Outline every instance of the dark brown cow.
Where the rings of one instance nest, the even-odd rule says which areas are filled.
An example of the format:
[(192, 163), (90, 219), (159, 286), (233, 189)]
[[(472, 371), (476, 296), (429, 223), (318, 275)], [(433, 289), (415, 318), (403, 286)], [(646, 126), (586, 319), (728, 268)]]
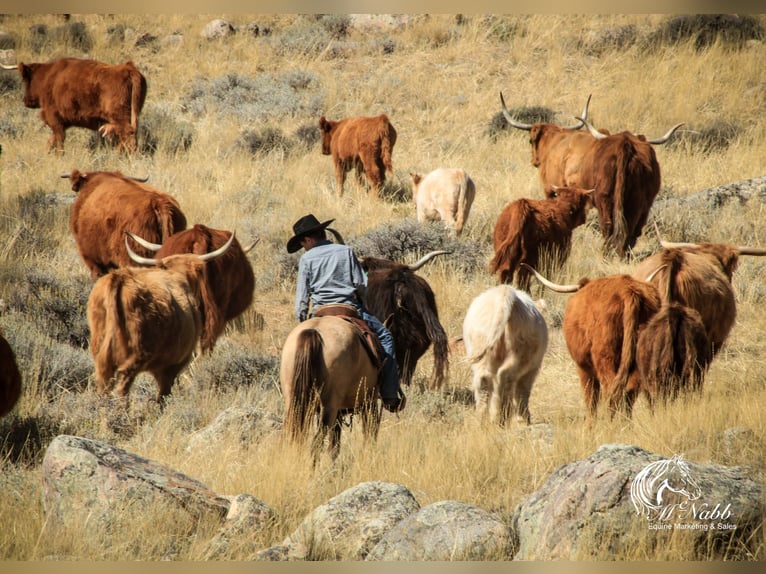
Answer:
[(21, 395), (21, 374), (17, 365), (15, 355), (10, 345), (0, 330), (0, 418), (10, 412), (16, 404)]
[(212, 349), (222, 320), (223, 312), (218, 306), (210, 290), (205, 276), (207, 268), (206, 262), (222, 255), (234, 241), (233, 233), (228, 242), (217, 250), (204, 255), (188, 254), (173, 255), (162, 259), (143, 258), (132, 252), (125, 235), (125, 247), (132, 260), (140, 264), (152, 264), (152, 268), (130, 267), (119, 268), (95, 281), (87, 306), (87, 315), (91, 336), (90, 348), (94, 361), (96, 382), (99, 393), (106, 394), (115, 390), (117, 396), (126, 398), (135, 377), (142, 372), (150, 372), (158, 383), (157, 401), (162, 405), (169, 394), (177, 376), (190, 362), (198, 344)]
[[(715, 356), (724, 344), (736, 320), (736, 303), (732, 280), (733, 274), (737, 267), (740, 255), (766, 256), (766, 249), (720, 243), (674, 243), (665, 241), (659, 236), (660, 242), (665, 251), (653, 255), (647, 258), (636, 267), (633, 276), (640, 279), (645, 278), (665, 259), (667, 250), (681, 251), (676, 256), (680, 259), (675, 277), (673, 293), (677, 301), (697, 311), (700, 315)], [(669, 274), (667, 270), (661, 270), (652, 280), (662, 294), (669, 292), (667, 286)]]
[(679, 302), (676, 293), (676, 281), (678, 273), (684, 263), (684, 253), (676, 249), (669, 249), (662, 253), (661, 262), (663, 266), (655, 277), (664, 272), (666, 277), (660, 310), (653, 316), (641, 331), (637, 343), (636, 358), (644, 392), (651, 407), (656, 399), (664, 402), (675, 399), (684, 391), (701, 391), (704, 376), (713, 358), (713, 351), (701, 316), (697, 311)]
[(434, 366), (433, 388), (439, 388), (444, 384), (448, 369), (448, 345), (446, 333), (439, 320), (435, 296), (427, 281), (414, 273), (436, 255), (450, 253), (446, 251), (435, 251), (426, 255), (414, 264), (408, 265), (385, 259), (370, 257), (359, 258), (362, 266), (368, 274), (368, 283), (366, 297), (366, 308), (387, 326), (393, 335), (400, 379), (403, 384), (410, 384), (418, 361), (433, 344)]
[[(251, 244), (246, 250), (242, 248), (236, 237), (231, 246), (223, 255), (208, 262), (207, 271), (205, 276), (218, 307), (223, 310), (223, 318), (226, 323), (241, 314), (252, 304), (255, 281), (253, 269), (247, 257), (247, 253), (256, 243)], [(162, 244), (153, 244), (129, 233), (139, 244), (156, 253), (156, 259), (163, 259), (173, 254), (192, 253), (200, 255), (216, 250), (226, 243), (233, 234), (229, 231), (211, 228), (201, 224), (197, 224), (190, 228), (172, 235)], [(222, 333), (225, 323), (219, 323), (219, 332), (207, 342), (212, 342)], [(207, 351), (213, 348), (203, 345), (202, 350)]]
[(550, 282), (533, 269), (529, 269), (543, 285), (559, 293), (574, 293), (566, 307), (562, 327), (568, 350), (577, 367), (590, 421), (595, 419), (601, 395), (607, 400), (611, 416), (623, 409), (629, 417), (634, 403), (642, 387), (636, 357), (636, 348), (640, 330), (660, 310), (661, 300), (656, 287), (650, 283), (622, 274), (593, 279), (583, 278), (578, 284), (562, 286)]
[(661, 182), (660, 167), (652, 145), (664, 144), (681, 124), (677, 124), (662, 137), (651, 139), (625, 131), (617, 134), (611, 134), (606, 130), (595, 130), (584, 115), (576, 119), (588, 127), (589, 134), (568, 131), (562, 134), (562, 128), (548, 124), (527, 125), (513, 119), (506, 107), (501, 93), (501, 101), (505, 118), (512, 126), (529, 131), (532, 148), (532, 164), (538, 168), (543, 185), (572, 186), (595, 190), (593, 201), (599, 215), (600, 228), (605, 241), (605, 251), (614, 251), (623, 258), (641, 235)]
[(337, 121), (327, 120), (324, 116), (320, 117), (319, 124), (322, 136), (322, 153), (333, 157), (338, 194), (342, 195), (347, 172), (355, 167), (358, 180), (361, 180), (362, 171), (366, 174), (369, 185), (378, 195), (384, 183), (386, 170), (393, 172), (391, 155), (397, 138), (397, 132), (385, 114), (373, 117), (360, 117), (348, 118)]
[(111, 65), (94, 60), (71, 58), (63, 58), (45, 63), (19, 63), (17, 67), (25, 85), (24, 104), (27, 108), (41, 109), (40, 115), (43, 122), (50, 127), (53, 133), (49, 140), (49, 148), (62, 151), (66, 132), (69, 127), (81, 127), (101, 132), (104, 138), (116, 138), (123, 150), (130, 152), (135, 151), (137, 144), (138, 119), (145, 101), (147, 90), (146, 80), (131, 61), (118, 65)]
[(551, 186), (546, 189), (547, 199), (539, 200), (522, 198), (507, 204), (496, 221), (493, 238), (495, 254), (490, 263), (490, 271), (497, 274), (500, 282), (510, 284), (516, 279), (516, 287), (526, 291), (530, 290), (531, 274), (518, 264), (523, 262), (546, 273), (559, 269), (569, 256), (573, 229), (585, 223), (587, 210), (592, 206), (592, 190)]
[[(114, 268), (131, 265), (131, 261), (124, 246), (124, 231), (130, 231), (152, 243), (162, 243), (173, 234), (186, 228), (187, 223), (178, 203), (173, 197), (139, 181), (125, 176), (118, 172), (94, 172), (84, 173), (74, 169), (70, 175), (61, 175), (70, 179), (73, 191), (79, 192), (71, 209), (70, 226), (80, 254), (94, 279), (107, 273)], [(141, 255), (148, 256), (152, 253), (141, 248), (136, 251)]]

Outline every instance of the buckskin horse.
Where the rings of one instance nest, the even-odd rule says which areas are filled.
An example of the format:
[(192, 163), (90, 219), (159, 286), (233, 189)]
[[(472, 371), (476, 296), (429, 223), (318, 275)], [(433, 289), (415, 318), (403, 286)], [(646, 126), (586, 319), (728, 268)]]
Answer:
[(357, 414), (361, 417), (363, 432), (367, 438), (376, 438), (381, 418), (381, 408), (378, 386), (378, 367), (356, 325), (344, 317), (334, 316), (323, 316), (309, 319), (296, 326), (287, 337), (282, 350), (280, 372), (281, 386), (286, 408), (285, 429), (291, 439), (299, 442), (310, 431), (312, 414), (317, 416), (317, 429), (312, 446), (315, 465), (326, 437), (329, 431), (328, 451), (334, 460), (339, 453), (341, 432), (344, 417)]

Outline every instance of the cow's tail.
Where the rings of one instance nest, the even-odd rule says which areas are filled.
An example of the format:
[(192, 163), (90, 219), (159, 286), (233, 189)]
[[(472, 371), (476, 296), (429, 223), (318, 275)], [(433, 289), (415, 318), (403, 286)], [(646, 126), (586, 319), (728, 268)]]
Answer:
[(305, 436), (310, 426), (311, 416), (318, 408), (320, 382), (317, 378), (322, 372), (322, 339), (320, 333), (315, 329), (305, 329), (298, 334), (295, 341), (292, 389), (293, 391), (289, 401), (285, 421), (285, 428), (288, 432), (291, 439), (298, 440)]
[(625, 257), (625, 251), (628, 243), (627, 232), (627, 224), (624, 211), (625, 197), (627, 190), (627, 176), (630, 160), (631, 162), (631, 150), (623, 148), (621, 152), (622, 161), (617, 166), (614, 183), (612, 222), (612, 234), (607, 240), (611, 246), (621, 257)]
[(676, 284), (676, 279), (677, 275), (680, 270), (684, 260), (684, 256), (681, 250), (675, 249), (667, 249), (662, 252), (662, 263), (667, 265), (667, 272), (660, 274), (660, 288), (664, 287), (663, 291), (664, 295), (664, 301), (669, 303), (677, 300), (678, 294)]
[(643, 301), (640, 293), (631, 288), (628, 294), (624, 299), (622, 312), (623, 326), (622, 324), (623, 334), (619, 365), (614, 382), (609, 393), (609, 401), (612, 408), (616, 409), (625, 401), (630, 374), (636, 367), (636, 350), (641, 309)]
[(396, 132), (386, 116), (386, 120), (381, 127), (381, 131), (379, 135), (381, 139), (381, 152), (383, 164), (389, 172), (393, 173), (392, 156), (393, 149), (396, 139)]
[(470, 212), (473, 196), (475, 193), (475, 185), (472, 179), (465, 173), (458, 192), (456, 220), (455, 227), (457, 235), (460, 235)]
[(130, 78), (131, 102), (131, 126), (136, 133), (138, 129), (138, 118), (144, 104), (146, 93), (146, 81), (143, 75), (133, 66), (131, 66)]
[(122, 303), (125, 278), (121, 273), (109, 273), (97, 285), (100, 295), (100, 305), (91, 311), (94, 315), (94, 324), (90, 325), (92, 337), (101, 336), (98, 340), (91, 339), (93, 357), (97, 365), (108, 365), (112, 360), (115, 348), (128, 349), (126, 314)]
[(432, 343), (434, 364), (433, 368), (434, 378), (434, 388), (441, 388), (444, 384), (446, 380), (449, 367), (449, 344), (447, 335), (439, 320), (435, 299), (429, 305), (424, 301), (418, 301), (417, 305), (417, 309), (415, 313), (423, 317), (426, 333)]
[[(529, 204), (523, 199), (518, 202), (519, 215), (510, 219), (508, 226), (508, 235), (496, 249), (495, 254), (490, 262), (489, 269), (491, 273), (501, 273), (498, 278), (501, 283), (512, 284), (514, 276), (520, 263), (525, 260), (525, 252), (523, 242), (524, 224), (531, 216), (531, 210)], [(536, 261), (526, 262), (532, 265), (536, 265)]]

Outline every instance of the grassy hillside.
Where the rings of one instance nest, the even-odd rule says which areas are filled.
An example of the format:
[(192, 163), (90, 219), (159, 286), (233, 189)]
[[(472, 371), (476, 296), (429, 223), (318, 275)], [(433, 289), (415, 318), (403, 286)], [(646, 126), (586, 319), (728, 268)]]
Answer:
[[(686, 123), (672, 143), (657, 147), (663, 186), (651, 217), (670, 240), (726, 242), (764, 247), (766, 211), (760, 197), (711, 208), (682, 201), (700, 190), (764, 175), (766, 142), (765, 17), (706, 20), (665, 15), (544, 16), (418, 15), (367, 22), (344, 15), (225, 15), (237, 32), (211, 41), (200, 35), (212, 15), (73, 15), (69, 22), (52, 15), (0, 16), (0, 51), (3, 63), (43, 61), (64, 56), (89, 57), (111, 63), (133, 60), (150, 84), (139, 139), (140, 153), (128, 158), (99, 143), (90, 132), (74, 128), (68, 131), (64, 154), (47, 153), (48, 132), (37, 111), (24, 108), (18, 73), (0, 73), (0, 326), (15, 349), (24, 378), (23, 394), (14, 412), (0, 420), (0, 523), (15, 525), (0, 532), (0, 558), (38, 561), (50, 556), (89, 559), (196, 559), (212, 532), (153, 516), (133, 516), (108, 543), (96, 533), (72, 531), (54, 538), (47, 530), (40, 498), (39, 464), (49, 439), (63, 432), (105, 440), (194, 476), (219, 494), (251, 493), (275, 509), (281, 520), (260, 536), (264, 547), (282, 541), (310, 510), (346, 488), (369, 479), (406, 484), (423, 505), (446, 499), (462, 500), (507, 515), (559, 465), (586, 456), (603, 443), (628, 443), (669, 456), (679, 452), (691, 461), (748, 466), (759, 480), (764, 480), (766, 375), (765, 260), (743, 257), (734, 277), (738, 308), (737, 323), (705, 380), (704, 394), (651, 412), (640, 400), (631, 421), (603, 417), (589, 430), (575, 366), (566, 349), (560, 327), (568, 296), (545, 293), (551, 342), (531, 396), (532, 429), (493, 428), (474, 417), (470, 367), (459, 353), (451, 356), (449, 384), (441, 390), (427, 390), (433, 360), (429, 352), (420, 362), (405, 411), (398, 417), (385, 412), (377, 444), (364, 445), (360, 431), (344, 429), (339, 460), (312, 471), (308, 452), (282, 444), (278, 365), (282, 343), (295, 322), (292, 313), (297, 257), (285, 253), (293, 222), (309, 211), (335, 225), (363, 256), (384, 248), (410, 262), (439, 245), (455, 250), (419, 271), (435, 291), (441, 320), (450, 337), (460, 334), (465, 310), (476, 295), (497, 282), (487, 271), (494, 223), (504, 204), (521, 197), (543, 197), (525, 133), (507, 130), (499, 117), (499, 91), (518, 113), (543, 108), (555, 123), (569, 124), (592, 93), (589, 117), (596, 126), (658, 137), (679, 121)], [(262, 238), (250, 256), (257, 277), (254, 304), (218, 343), (213, 354), (199, 357), (178, 382), (163, 414), (150, 401), (156, 390), (152, 379), (142, 375), (134, 386), (129, 416), (118, 419), (99, 407), (93, 383), (85, 310), (91, 283), (68, 228), (73, 193), (60, 175), (76, 168), (149, 176), (152, 185), (177, 197), (189, 221), (236, 231), (243, 243)], [(337, 196), (331, 159), (319, 153), (317, 119), (387, 113), (399, 134), (383, 198), (372, 198), (350, 178), (345, 195)], [(443, 167), (464, 167), (476, 182), (476, 199), (461, 240), (450, 239), (439, 226), (415, 226), (409, 173)], [(555, 280), (563, 283), (632, 270), (639, 260), (660, 248), (651, 233), (641, 237), (629, 262), (603, 256), (594, 212), (576, 232), (571, 257)], [(228, 407), (257, 406), (264, 418), (245, 445), (234, 432), (215, 446), (215, 454), (186, 450), (189, 437)], [(684, 548), (637, 549), (615, 559), (683, 559)], [(761, 541), (752, 547), (753, 558), (765, 558)], [(551, 429), (548, 439), (535, 439), (540, 428)]]

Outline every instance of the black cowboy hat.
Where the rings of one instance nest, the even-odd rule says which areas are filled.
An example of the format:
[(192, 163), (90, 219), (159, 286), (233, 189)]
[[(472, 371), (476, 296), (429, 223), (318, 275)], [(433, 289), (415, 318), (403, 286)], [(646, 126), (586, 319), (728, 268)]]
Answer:
[(300, 243), (303, 238), (317, 231), (323, 230), (336, 219), (331, 219), (321, 223), (317, 219), (313, 214), (308, 214), (297, 221), (293, 226), (294, 236), (287, 242), (287, 249), (288, 253), (293, 253), (299, 250), (301, 247)]

